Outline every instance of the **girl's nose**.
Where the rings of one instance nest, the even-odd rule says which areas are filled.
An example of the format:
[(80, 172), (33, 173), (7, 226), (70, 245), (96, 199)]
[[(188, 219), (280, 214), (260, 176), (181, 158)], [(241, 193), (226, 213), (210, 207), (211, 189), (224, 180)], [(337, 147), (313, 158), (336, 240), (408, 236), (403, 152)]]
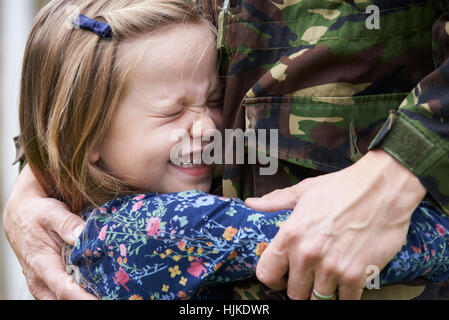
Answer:
[(203, 137), (208, 130), (212, 130), (217, 128), (214, 121), (212, 117), (212, 114), (209, 108), (204, 108), (202, 112), (199, 115), (199, 116), (193, 123), (190, 130), (190, 134), (192, 138), (199, 138)]

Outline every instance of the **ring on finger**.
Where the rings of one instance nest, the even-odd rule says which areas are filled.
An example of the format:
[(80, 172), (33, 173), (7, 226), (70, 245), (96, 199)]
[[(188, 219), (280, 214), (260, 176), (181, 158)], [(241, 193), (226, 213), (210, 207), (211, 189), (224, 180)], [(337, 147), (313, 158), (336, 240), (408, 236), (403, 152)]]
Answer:
[(327, 295), (323, 295), (318, 292), (314, 289), (313, 288), (312, 293), (316, 299), (317, 298), (319, 300), (333, 300), (335, 298), (335, 294)]

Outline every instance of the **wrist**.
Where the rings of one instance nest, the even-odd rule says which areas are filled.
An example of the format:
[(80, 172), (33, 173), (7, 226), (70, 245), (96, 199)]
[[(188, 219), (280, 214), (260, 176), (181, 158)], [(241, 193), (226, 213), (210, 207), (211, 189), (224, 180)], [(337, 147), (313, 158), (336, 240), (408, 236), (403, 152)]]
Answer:
[[(416, 208), (426, 195), (427, 191), (416, 175), (403, 165), (387, 152), (384, 150), (379, 148), (368, 152), (363, 159), (362, 158), (364, 170), (369, 170), (382, 181), (381, 186), (384, 189), (387, 201), (391, 201), (396, 206), (400, 208), (405, 207), (412, 211)], [(379, 192), (381, 190), (375, 190), (375, 192)]]

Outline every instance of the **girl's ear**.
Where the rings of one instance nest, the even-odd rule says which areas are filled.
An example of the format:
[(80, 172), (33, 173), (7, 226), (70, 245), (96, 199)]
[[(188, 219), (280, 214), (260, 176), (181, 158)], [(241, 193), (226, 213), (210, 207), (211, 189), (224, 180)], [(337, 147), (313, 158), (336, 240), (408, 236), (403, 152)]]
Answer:
[(88, 159), (91, 164), (93, 164), (97, 163), (100, 159), (100, 154), (98, 146), (96, 146), (90, 151), (89, 156), (89, 158)]

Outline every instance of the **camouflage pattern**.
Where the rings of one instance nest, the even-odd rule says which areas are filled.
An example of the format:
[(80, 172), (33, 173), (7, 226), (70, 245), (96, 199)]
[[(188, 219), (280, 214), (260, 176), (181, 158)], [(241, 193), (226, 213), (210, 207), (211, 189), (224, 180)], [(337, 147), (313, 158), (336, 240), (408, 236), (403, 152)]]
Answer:
[[(280, 129), (279, 150), (283, 163), (275, 180), (277, 185), (256, 182), (267, 180), (258, 176), (254, 167), (230, 166), (225, 167), (225, 189), (229, 195), (247, 196), (262, 195), (274, 189), (291, 184), (288, 172), (291, 164), (321, 172), (334, 172), (351, 165), (372, 147), (383, 147), (416, 174), (442, 208), (449, 213), (449, 159), (449, 101), (444, 101), (444, 91), (448, 85), (449, 62), (445, 65), (449, 47), (447, 1), (398, 0), (394, 1), (281, 0), (271, 1), (242, 0), (234, 2), (227, 12), (223, 43), (227, 68), (227, 87), (224, 110), (226, 128)], [(380, 28), (369, 30), (365, 24), (370, 15), (365, 12), (367, 7), (374, 4), (380, 9)]]
[[(279, 129), (279, 170), (275, 176), (260, 176), (258, 165), (224, 165), (223, 191), (225, 196), (246, 198), (252, 196), (261, 196), (276, 189), (288, 187), (306, 178), (337, 171), (350, 166), (373, 148), (383, 148), (416, 174), (428, 191), (427, 197), (449, 214), (449, 86), (449, 0), (232, 0), (229, 7), (222, 7), (227, 1), (199, 0), (198, 3), (206, 14), (210, 15), (219, 28), (218, 42), (226, 85), (224, 105), (224, 126), (229, 129)], [(389, 286), (375, 292), (365, 292), (363, 299), (439, 298), (448, 296), (446, 288), (419, 280), (411, 284)], [(379, 7), (380, 29), (369, 29), (366, 24), (372, 13), (365, 10), (372, 5)], [(238, 296), (243, 298), (264, 290), (246, 290), (244, 294), (240, 285)]]

